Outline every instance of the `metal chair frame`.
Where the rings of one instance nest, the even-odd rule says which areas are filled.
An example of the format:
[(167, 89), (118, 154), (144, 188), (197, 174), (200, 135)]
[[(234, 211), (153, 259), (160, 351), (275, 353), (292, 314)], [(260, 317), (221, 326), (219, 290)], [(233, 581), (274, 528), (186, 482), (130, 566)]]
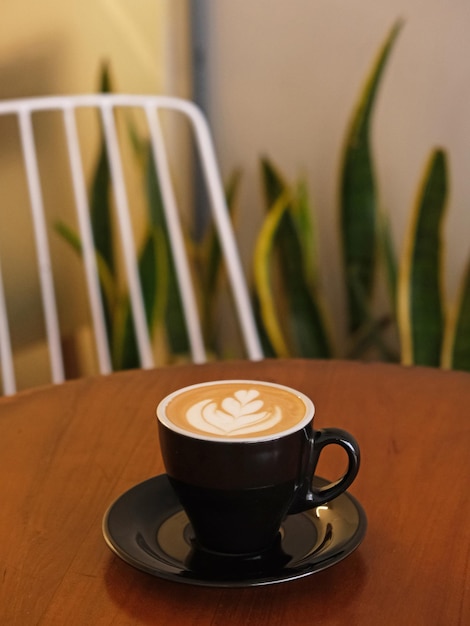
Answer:
[[(112, 368), (89, 214), (89, 205), (76, 119), (77, 109), (93, 107), (100, 113), (108, 154), (116, 211), (116, 216), (133, 314), (138, 349), (142, 368), (152, 368), (154, 363), (139, 277), (126, 188), (114, 114), (117, 107), (131, 107), (143, 110), (148, 125), (150, 142), (161, 190), (170, 242), (180, 289), (193, 361), (199, 363), (207, 361), (194, 289), (169, 165), (167, 147), (158, 113), (165, 110), (176, 111), (184, 115), (190, 122), (214, 220), (221, 244), (247, 355), (252, 360), (261, 359), (263, 355), (240, 258), (227, 207), (223, 187), (207, 119), (193, 102), (173, 97), (145, 95), (93, 94), (88, 95), (44, 97), (12, 100), (0, 102), (0, 115), (16, 115), (18, 121), (32, 216), (48, 347), (50, 356), (52, 383), (59, 383), (65, 380), (64, 366), (42, 192), (32, 118), (33, 114), (40, 111), (54, 110), (62, 113), (78, 223), (82, 245), (84, 266), (99, 369), (102, 374), (110, 373)], [(16, 383), (6, 304), (0, 265), (0, 358), (5, 395), (15, 393)]]

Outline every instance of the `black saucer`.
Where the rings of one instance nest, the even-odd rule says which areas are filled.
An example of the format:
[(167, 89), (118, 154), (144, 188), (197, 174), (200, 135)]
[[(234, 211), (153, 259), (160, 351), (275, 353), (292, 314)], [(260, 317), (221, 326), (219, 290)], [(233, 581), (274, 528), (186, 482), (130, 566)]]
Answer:
[[(344, 559), (360, 544), (365, 534), (367, 523), (365, 514), (358, 501), (346, 492), (329, 503), (307, 512), (289, 516), (283, 524), (278, 544), (270, 552), (255, 558), (212, 556), (193, 548), (191, 527), (168, 480), (166, 475), (159, 475), (135, 486), (119, 497), (108, 509), (103, 520), (103, 535), (110, 549), (126, 562), (138, 569), (158, 577), (189, 584), (218, 587), (243, 587), (278, 583), (303, 577), (322, 570)], [(328, 481), (316, 479), (320, 486)]]

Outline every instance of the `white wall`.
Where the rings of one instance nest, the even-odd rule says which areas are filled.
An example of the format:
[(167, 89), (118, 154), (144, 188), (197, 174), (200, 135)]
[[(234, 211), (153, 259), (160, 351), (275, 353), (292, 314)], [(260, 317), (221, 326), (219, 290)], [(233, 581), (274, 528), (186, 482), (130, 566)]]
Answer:
[(319, 214), (323, 274), (333, 306), (341, 310), (344, 297), (337, 281), (340, 272), (337, 230), (337, 196), (340, 153), (347, 123), (360, 88), (381, 43), (395, 20), (400, 17), (406, 20), (387, 69), (376, 111), (373, 138), (382, 200), (390, 215), (396, 243), (400, 250), (408, 215), (429, 153), (438, 144), (449, 151), (452, 189), (446, 226), (446, 274), (448, 295), (453, 295), (470, 252), (470, 41), (468, 34), (470, 19), (470, 4), (464, 0), (327, 0), (198, 0), (206, 13), (205, 64), (209, 109), (219, 155), (225, 174), (240, 164), (245, 172), (243, 219), (248, 225), (242, 239), (249, 250), (261, 214), (257, 158), (264, 152), (293, 177), (308, 172), (311, 192)]

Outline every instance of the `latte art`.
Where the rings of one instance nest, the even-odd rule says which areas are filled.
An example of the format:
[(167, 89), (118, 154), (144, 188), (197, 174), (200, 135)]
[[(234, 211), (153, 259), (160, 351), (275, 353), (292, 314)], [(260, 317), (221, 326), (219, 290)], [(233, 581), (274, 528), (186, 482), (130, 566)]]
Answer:
[(313, 417), (314, 409), (312, 402), (303, 394), (293, 389), (273, 383), (249, 380), (224, 380), (197, 384), (179, 390), (171, 394), (161, 402), (157, 410), (159, 420), (172, 430), (197, 438), (233, 441), (249, 441), (270, 439), (297, 430), (310, 422)]
[(188, 409), (186, 416), (189, 423), (196, 428), (204, 432), (215, 434), (223, 434), (229, 436), (233, 434), (241, 435), (261, 432), (274, 426), (282, 420), (282, 412), (280, 407), (276, 406), (271, 410), (263, 410), (264, 402), (259, 398), (260, 392), (255, 389), (238, 389), (232, 396), (224, 398), (219, 404), (211, 399), (203, 400), (195, 404)]

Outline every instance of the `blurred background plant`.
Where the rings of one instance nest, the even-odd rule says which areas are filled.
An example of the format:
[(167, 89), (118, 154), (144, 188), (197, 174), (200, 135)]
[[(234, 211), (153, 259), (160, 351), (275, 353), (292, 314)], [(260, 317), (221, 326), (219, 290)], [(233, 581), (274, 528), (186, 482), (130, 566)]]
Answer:
[[(426, 165), (411, 213), (406, 244), (398, 263), (390, 231), (387, 213), (380, 203), (371, 144), (371, 125), (379, 86), (392, 50), (403, 24), (397, 21), (388, 33), (361, 91), (347, 131), (339, 179), (339, 231), (342, 253), (344, 288), (347, 296), (348, 345), (340, 351), (332, 338), (333, 318), (323, 298), (316, 242), (321, 238), (315, 226), (314, 213), (304, 181), (288, 183), (269, 159), (262, 159), (261, 170), (267, 211), (254, 253), (254, 292), (267, 353), (274, 356), (335, 357), (371, 359), (470, 370), (470, 266), (465, 273), (457, 302), (451, 307), (444, 302), (442, 280), (444, 256), (443, 227), (449, 183), (448, 156), (439, 146), (433, 150)], [(388, 312), (378, 315), (374, 308), (377, 289), (381, 281), (386, 281), (388, 296)]]
[[(189, 353), (189, 344), (173, 260), (171, 253), (159, 184), (148, 137), (140, 132), (137, 122), (130, 111), (115, 111), (121, 138), (131, 153), (131, 164), (137, 171), (137, 177), (143, 192), (146, 216), (143, 231), (139, 236), (138, 268), (142, 286), (146, 316), (151, 337), (163, 362), (172, 362), (186, 358)], [(101, 140), (90, 184), (89, 197), (92, 227), (109, 344), (114, 369), (128, 369), (140, 366), (129, 295), (115, 240), (114, 211), (109, 165), (105, 145)], [(208, 353), (217, 352), (216, 326), (214, 319), (215, 303), (221, 271), (220, 250), (212, 223), (208, 223), (203, 235), (193, 236), (195, 227), (189, 229), (190, 247), (192, 254), (192, 264), (200, 285), (203, 325)], [(56, 220), (55, 230), (81, 256), (81, 242), (76, 230), (62, 220)], [(113, 90), (109, 67), (104, 65), (100, 74), (100, 91), (107, 94)], [(238, 178), (235, 174), (227, 184), (226, 192), (230, 206), (234, 204)]]
[[(448, 157), (442, 148), (436, 147), (429, 156), (410, 216), (406, 244), (398, 262), (390, 230), (387, 211), (381, 206), (371, 142), (373, 112), (382, 78), (403, 23), (397, 21), (387, 35), (360, 93), (346, 134), (339, 176), (339, 231), (342, 253), (344, 287), (347, 305), (348, 333), (347, 346), (339, 347), (335, 335), (335, 321), (323, 294), (320, 264), (318, 258), (319, 235), (310, 193), (304, 180), (289, 182), (269, 157), (261, 158), (260, 174), (265, 206), (265, 216), (253, 250), (253, 301), (266, 356), (283, 357), (379, 359), (386, 361), (470, 370), (470, 264), (465, 274), (457, 301), (452, 307), (444, 301), (442, 280), (444, 256), (443, 229), (449, 184)], [(148, 323), (154, 340), (165, 342), (170, 361), (182, 358), (188, 353), (188, 343), (168, 243), (158, 184), (147, 139), (139, 134), (130, 118), (126, 122), (127, 134), (145, 190), (148, 225), (141, 244), (139, 262)], [(113, 243), (112, 214), (106, 153), (101, 147), (90, 189), (93, 226), (114, 365), (118, 369), (138, 366), (135, 339), (130, 316), (128, 295), (122, 289)], [(199, 276), (201, 311), (208, 352), (222, 359), (232, 354), (224, 342), (224, 326), (217, 309), (223, 270), (211, 222), (196, 237), (194, 228), (189, 230), (195, 270)], [(233, 214), (240, 180), (240, 172), (235, 172), (226, 186), (227, 203)], [(80, 243), (75, 233), (63, 222), (58, 222), (56, 229), (80, 253)], [(385, 313), (376, 313), (376, 292), (385, 282), (389, 305)], [(109, 72), (103, 70), (101, 91), (111, 90)]]

